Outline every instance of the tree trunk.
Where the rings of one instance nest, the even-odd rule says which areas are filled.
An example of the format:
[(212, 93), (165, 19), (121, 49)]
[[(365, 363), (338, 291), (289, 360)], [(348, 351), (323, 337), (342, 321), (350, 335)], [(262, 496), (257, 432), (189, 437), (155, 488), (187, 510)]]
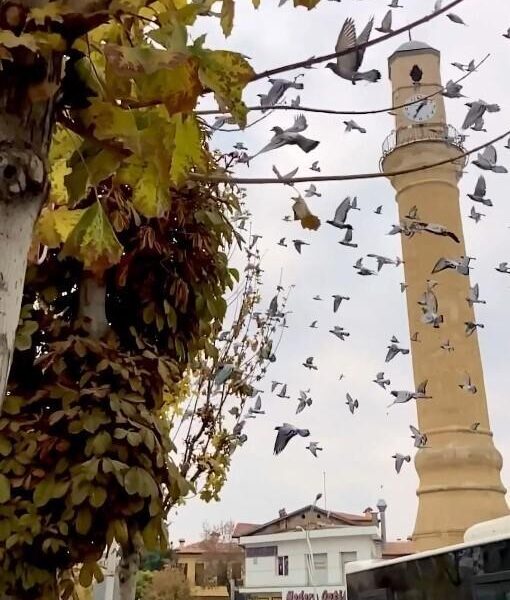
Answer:
[[(12, 49), (13, 62), (3, 61), (0, 73), (0, 408), (3, 401), (13, 354), (15, 336), (21, 306), (27, 257), (31, 244), (33, 227), (48, 192), (47, 161), (49, 146), (54, 125), (55, 97), (39, 100), (33, 92), (34, 86), (49, 83), (48, 89), (56, 89), (60, 84), (62, 73), (62, 56), (55, 54), (49, 62), (22, 46)], [(0, 19), (12, 3), (0, 3)]]
[(140, 566), (141, 558), (139, 551), (134, 550), (132, 553), (124, 553), (117, 568), (117, 573), (119, 581), (119, 588), (120, 592), (119, 596), (119, 600), (135, 600), (136, 590), (136, 577)]
[(84, 271), (81, 281), (80, 288), (80, 294), (79, 317), (90, 319), (90, 336), (97, 338), (101, 338), (109, 328), (109, 324), (107, 320), (105, 304), (106, 300), (106, 288), (103, 280), (98, 280), (89, 273)]

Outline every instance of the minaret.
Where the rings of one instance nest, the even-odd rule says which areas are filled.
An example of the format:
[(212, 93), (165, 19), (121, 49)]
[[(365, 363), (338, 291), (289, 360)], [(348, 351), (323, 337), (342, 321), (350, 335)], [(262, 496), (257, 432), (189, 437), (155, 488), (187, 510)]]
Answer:
[[(483, 321), (483, 309), (475, 311), (467, 301), (471, 278), (448, 269), (432, 275), (432, 270), (440, 257), (455, 259), (466, 255), (460, 210), (458, 184), (465, 162), (461, 157), (455, 162), (431, 169), (388, 178), (396, 191), (400, 220), (410, 222), (407, 216), (415, 205), (418, 220), (443, 226), (458, 237), (458, 243), (450, 237), (424, 232), (401, 236), (405, 275), (409, 325), (411, 333), (419, 332), (419, 342), (412, 342), (411, 349), (415, 384), (428, 380), (426, 391), (431, 398), (416, 400), (419, 430), (428, 436), (427, 447), (416, 452), (415, 464), (419, 477), (418, 510), (413, 538), (419, 551), (462, 542), (465, 530), (475, 523), (505, 515), (509, 512), (500, 475), (503, 460), (494, 445), (490, 428), (477, 330), (471, 335), (466, 334), (465, 322)], [(447, 124), (443, 96), (438, 94), (425, 101), (419, 99), (441, 89), (440, 52), (421, 42), (409, 41), (400, 46), (389, 58), (389, 70), (393, 91), (393, 107), (417, 100), (415, 105), (395, 110), (396, 130), (385, 140), (381, 165), (384, 174), (459, 157), (462, 152), (462, 137)], [(438, 314), (444, 317), (438, 328), (423, 322), (420, 303), (430, 278), (438, 283), (433, 290), (438, 300)], [(466, 372), (478, 390), (473, 394), (459, 388)], [(477, 261), (472, 264), (472, 283), (476, 282)]]

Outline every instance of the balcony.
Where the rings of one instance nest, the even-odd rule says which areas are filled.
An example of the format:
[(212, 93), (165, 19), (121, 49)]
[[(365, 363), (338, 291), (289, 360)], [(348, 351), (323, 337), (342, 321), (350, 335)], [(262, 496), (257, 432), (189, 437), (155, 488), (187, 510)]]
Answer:
[[(443, 142), (456, 147), (461, 152), (466, 152), (463, 145), (466, 136), (459, 133), (452, 125), (433, 124), (428, 125), (415, 125), (402, 128), (392, 131), (383, 142), (381, 164), (385, 157), (398, 148), (412, 144), (420, 141)], [(465, 162), (465, 158), (461, 159), (463, 168)]]

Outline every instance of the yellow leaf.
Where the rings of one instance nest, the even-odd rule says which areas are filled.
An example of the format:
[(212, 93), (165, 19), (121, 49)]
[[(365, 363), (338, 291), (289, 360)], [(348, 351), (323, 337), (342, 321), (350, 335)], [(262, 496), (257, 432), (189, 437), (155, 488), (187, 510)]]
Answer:
[(199, 53), (200, 62), (199, 75), (201, 81), (204, 86), (213, 90), (226, 112), (230, 112), (238, 124), (243, 128), (246, 124), (247, 107), (242, 100), (242, 92), (247, 83), (252, 79), (254, 72), (248, 62), (240, 54), (232, 52), (219, 50), (215, 51), (203, 50)]
[(119, 262), (122, 255), (123, 249), (117, 238), (108, 218), (99, 202), (95, 203), (85, 210), (79, 221), (69, 236), (62, 251), (63, 256), (73, 256), (83, 262), (85, 268), (97, 274), (102, 274), (105, 270)]
[(24, 33), (17, 36), (11, 31), (7, 29), (0, 30), (0, 46), (11, 49), (16, 47), (23, 46), (35, 53), (38, 51), (38, 47), (33, 35)]
[(220, 19), (222, 30), (225, 36), (228, 37), (232, 32), (235, 8), (234, 0), (223, 0), (222, 5)]
[(124, 146), (136, 152), (139, 150), (139, 137), (135, 117), (132, 111), (122, 109), (110, 103), (95, 99), (93, 99), (90, 106), (85, 110), (81, 111), (81, 116), (85, 125), (92, 130), (96, 139), (101, 140), (112, 139), (122, 141)]
[(28, 21), (34, 21), (36, 25), (44, 25), (46, 21), (63, 22), (62, 12), (62, 8), (59, 3), (55, 2), (46, 2), (43, 7), (39, 8), (31, 8), (28, 17)]
[(170, 207), (171, 198), (168, 183), (160, 180), (159, 176), (154, 164), (149, 163), (142, 173), (133, 190), (133, 205), (139, 213), (148, 218), (158, 217), (168, 211)]
[(118, 75), (126, 77), (131, 77), (137, 74), (144, 74), (149, 75), (163, 69), (173, 69), (186, 63), (189, 59), (186, 54), (147, 46), (139, 46), (133, 47), (110, 44), (104, 45), (104, 53), (108, 66)]
[(201, 132), (197, 121), (194, 115), (181, 115), (175, 115), (174, 120), (176, 127), (174, 142), (174, 149), (170, 172), (170, 177), (172, 182), (179, 186), (183, 184), (192, 168), (195, 167), (204, 170), (206, 166), (206, 162), (202, 145)]
[(55, 248), (66, 241), (72, 231), (76, 226), (83, 215), (86, 209), (80, 209), (70, 210), (66, 207), (61, 207), (54, 210), (48, 208), (44, 208), (39, 217), (36, 227), (36, 236), (41, 243), (51, 248)]
[(296, 198), (292, 208), (294, 215), (294, 220), (300, 220), (301, 226), (305, 229), (317, 230), (320, 226), (321, 222), (319, 218), (312, 214), (303, 198), (301, 197)]
[(6, 503), (10, 499), (11, 495), (11, 488), (9, 480), (4, 474), (0, 474), (0, 504)]
[(296, 7), (301, 6), (306, 7), (309, 11), (313, 8), (318, 4), (320, 0), (294, 0), (294, 6)]

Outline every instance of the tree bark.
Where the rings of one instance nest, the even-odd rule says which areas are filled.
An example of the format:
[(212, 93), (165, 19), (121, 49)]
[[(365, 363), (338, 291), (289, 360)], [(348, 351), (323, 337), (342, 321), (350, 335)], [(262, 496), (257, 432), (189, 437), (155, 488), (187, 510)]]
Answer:
[(92, 274), (84, 271), (81, 281), (80, 288), (80, 294), (79, 317), (90, 319), (90, 336), (97, 338), (101, 338), (109, 328), (109, 324), (107, 320), (105, 304), (106, 300), (106, 287), (103, 280), (99, 280), (92, 276)]
[(119, 581), (119, 600), (135, 600), (136, 590), (136, 577), (140, 566), (141, 556), (139, 551), (134, 550), (132, 553), (124, 553), (117, 568), (117, 573)]
[[(13, 62), (2, 61), (0, 73), (0, 410), (4, 397), (13, 354), (15, 335), (19, 318), (27, 258), (31, 243), (34, 224), (48, 193), (47, 158), (54, 124), (55, 96), (37, 102), (31, 98), (32, 86), (46, 82), (59, 86), (62, 74), (62, 56), (57, 54), (47, 61), (22, 46), (13, 50)], [(6, 8), (0, 5), (0, 18)]]

